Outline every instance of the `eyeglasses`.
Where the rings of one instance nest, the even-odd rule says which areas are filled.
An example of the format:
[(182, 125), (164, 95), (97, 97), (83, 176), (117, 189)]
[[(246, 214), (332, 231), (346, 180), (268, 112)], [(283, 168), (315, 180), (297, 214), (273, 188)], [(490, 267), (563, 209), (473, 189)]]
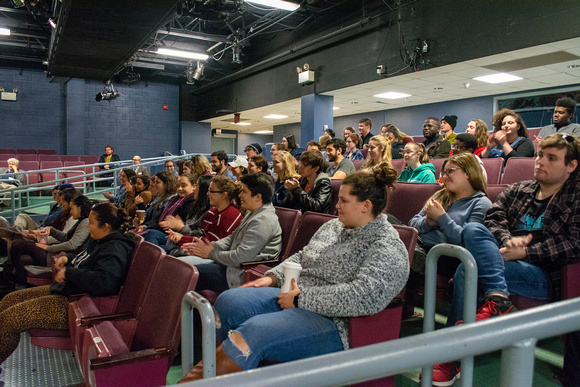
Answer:
[(218, 191), (212, 190), (208, 190), (208, 194), (211, 193), (222, 193), (226, 191)]
[(451, 175), (454, 171), (459, 170), (460, 170), (462, 169), (458, 167), (456, 168), (450, 168), (446, 169), (443, 173), (444, 177), (446, 174), (447, 176)]
[(453, 143), (455, 144), (452, 145), (452, 149), (459, 149), (466, 148), (466, 146)]

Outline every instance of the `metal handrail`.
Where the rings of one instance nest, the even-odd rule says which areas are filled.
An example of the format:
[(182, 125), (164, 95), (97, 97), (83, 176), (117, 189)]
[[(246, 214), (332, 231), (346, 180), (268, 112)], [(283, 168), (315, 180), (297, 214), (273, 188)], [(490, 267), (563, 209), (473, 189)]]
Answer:
[(386, 342), (325, 355), (261, 368), (245, 372), (196, 381), (195, 386), (283, 386), (293, 385), (308, 386), (329, 386), (346, 385), (380, 378), (400, 373), (410, 369), (427, 365), (452, 361), (461, 358), (502, 350), (500, 386), (532, 386), (534, 359), (533, 354), (536, 341), (542, 339), (578, 330), (580, 323), (580, 297), (546, 305), (495, 318), (457, 326)]
[[(423, 333), (434, 331), (435, 312), (436, 300), (437, 264), (438, 259), (443, 255), (457, 258), (463, 263), (465, 271), (464, 301), (463, 310), (463, 322), (466, 324), (475, 322), (477, 295), (478, 272), (475, 260), (470, 252), (464, 248), (460, 246), (449, 244), (439, 244), (431, 248), (426, 258), (425, 274), (424, 308)], [(473, 379), (473, 372), (474, 362), (473, 355), (462, 359), (461, 364), (461, 385), (465, 386)], [(432, 378), (433, 364), (423, 366), (421, 384), (425, 387), (432, 386)]]
[(215, 319), (212, 307), (208, 300), (194, 291), (191, 291), (186, 293), (182, 299), (181, 314), (182, 350), (182, 377), (194, 366), (194, 325), (193, 308), (197, 309), (201, 318), (202, 328), (202, 346), (203, 374), (205, 378), (216, 377), (216, 342)]

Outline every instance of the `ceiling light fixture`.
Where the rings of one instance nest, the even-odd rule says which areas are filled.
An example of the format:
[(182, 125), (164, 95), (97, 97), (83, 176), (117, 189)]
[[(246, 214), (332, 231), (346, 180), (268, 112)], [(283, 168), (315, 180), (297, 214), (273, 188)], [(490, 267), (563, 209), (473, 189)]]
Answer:
[(284, 115), (271, 114), (266, 116), (262, 117), (264, 118), (271, 119), (279, 119), (288, 118), (288, 116)]
[(49, 18), (48, 21), (52, 28), (55, 29), (56, 27), (56, 23), (52, 20), (54, 19)]
[(384, 93), (375, 95), (373, 96), (379, 98), (392, 99), (397, 99), (409, 97), (412, 95), (396, 92), (386, 92), (388, 93)]
[(187, 84), (195, 84), (195, 82), (200, 80), (203, 76), (204, 68), (204, 64), (198, 61), (197, 63), (197, 67), (194, 69), (192, 61), (188, 63), (188, 67), (186, 71)]
[(335, 106), (334, 108), (333, 106), (333, 110), (339, 110), (340, 108)]
[(279, 9), (290, 11), (294, 11), (300, 7), (300, 5), (286, 1), (278, 0), (246, 0), (246, 2)]
[(265, 130), (261, 131), (257, 131), (253, 133), (255, 134), (273, 134), (273, 131)]
[(175, 57), (182, 58), (200, 60), (207, 60), (209, 56), (206, 54), (193, 52), (162, 48), (158, 48), (156, 52), (158, 55), (162, 55)]
[(0, 35), (9, 35), (11, 34), (10, 29), (6, 28), (4, 28), (0, 27)]
[(232, 122), (232, 124), (244, 126), (248, 126), (252, 124), (248, 122), (237, 122), (239, 123)]
[(521, 77), (506, 73), (498, 73), (494, 74), (472, 78), (475, 80), (488, 83), (494, 84), (514, 81), (518, 80), (522, 80), (523, 78)]

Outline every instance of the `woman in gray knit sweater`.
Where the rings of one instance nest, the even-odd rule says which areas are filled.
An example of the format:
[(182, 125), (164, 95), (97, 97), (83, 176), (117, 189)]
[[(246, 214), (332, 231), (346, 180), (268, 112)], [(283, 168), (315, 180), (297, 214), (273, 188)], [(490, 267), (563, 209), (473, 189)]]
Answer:
[[(217, 375), (256, 368), (261, 360), (290, 361), (320, 355), (349, 348), (348, 322), (350, 317), (375, 314), (384, 309), (403, 287), (407, 279), (409, 269), (407, 252), (396, 231), (382, 213), (387, 203), (387, 191), (396, 179), (396, 172), (385, 162), (369, 172), (358, 172), (345, 178), (339, 192), (338, 218), (325, 223), (315, 234), (303, 250), (286, 260), (301, 264), (303, 269), (298, 283), (292, 281), (292, 290), (286, 293), (279, 292), (284, 280), (281, 264), (272, 269), (262, 278), (221, 294), (215, 305), (218, 318), (218, 340), (223, 342), (217, 349)], [(193, 368), (183, 381), (194, 380), (202, 375), (201, 363)]]

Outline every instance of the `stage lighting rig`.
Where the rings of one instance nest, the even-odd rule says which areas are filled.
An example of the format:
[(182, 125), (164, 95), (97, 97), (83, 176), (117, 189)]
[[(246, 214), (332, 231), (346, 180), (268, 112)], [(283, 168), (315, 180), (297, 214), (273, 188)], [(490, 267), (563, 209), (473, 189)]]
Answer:
[(110, 101), (118, 97), (119, 97), (120, 93), (114, 89), (114, 87), (111, 81), (110, 80), (105, 83), (104, 91), (96, 95), (95, 100), (98, 102), (102, 101), (100, 100)]

